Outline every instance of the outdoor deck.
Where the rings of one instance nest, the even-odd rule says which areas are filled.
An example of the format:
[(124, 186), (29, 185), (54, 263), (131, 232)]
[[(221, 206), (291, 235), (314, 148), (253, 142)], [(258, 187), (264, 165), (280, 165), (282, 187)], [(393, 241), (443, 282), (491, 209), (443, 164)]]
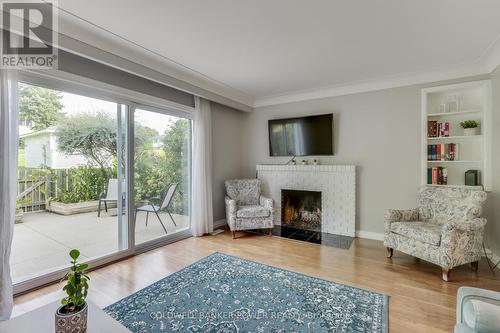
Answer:
[[(14, 282), (18, 282), (32, 276), (51, 271), (58, 267), (67, 265), (69, 261), (68, 251), (74, 247), (80, 250), (82, 259), (97, 257), (117, 251), (118, 247), (118, 230), (116, 209), (110, 209), (109, 213), (102, 212), (101, 217), (97, 218), (97, 212), (86, 213), (68, 216), (64, 216), (48, 212), (41, 212), (24, 214), (23, 223), (15, 224), (11, 258), (11, 269)], [(146, 213), (140, 212), (137, 217), (135, 238), (137, 244), (163, 236), (165, 233), (156, 216), (150, 214), (147, 228), (145, 224)], [(161, 217), (169, 234), (187, 228), (189, 221), (187, 216), (172, 214), (177, 224), (176, 228), (166, 213), (160, 213)]]

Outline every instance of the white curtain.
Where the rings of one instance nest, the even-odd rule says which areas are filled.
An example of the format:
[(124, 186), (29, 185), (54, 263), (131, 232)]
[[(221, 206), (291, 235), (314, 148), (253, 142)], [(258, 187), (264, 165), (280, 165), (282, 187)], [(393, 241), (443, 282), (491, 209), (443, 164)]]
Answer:
[(16, 175), (18, 155), (18, 101), (17, 72), (10, 70), (0, 70), (0, 184), (0, 320), (8, 320), (12, 312), (13, 304), (13, 290), (10, 269), (10, 258), (16, 203)]
[(210, 101), (195, 96), (195, 111), (194, 128), (193, 132), (194, 136), (193, 155), (193, 184), (191, 229), (193, 236), (200, 236), (213, 231), (212, 187), (212, 139), (211, 108)]

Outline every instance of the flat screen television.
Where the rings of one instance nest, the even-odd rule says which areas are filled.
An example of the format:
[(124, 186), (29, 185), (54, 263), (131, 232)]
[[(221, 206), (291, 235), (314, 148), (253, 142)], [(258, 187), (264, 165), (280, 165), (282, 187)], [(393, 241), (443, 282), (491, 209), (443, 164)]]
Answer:
[(325, 114), (312, 116), (294, 118), (269, 120), (268, 127), (270, 156), (305, 156), (328, 155), (334, 155), (333, 148), (333, 114)]

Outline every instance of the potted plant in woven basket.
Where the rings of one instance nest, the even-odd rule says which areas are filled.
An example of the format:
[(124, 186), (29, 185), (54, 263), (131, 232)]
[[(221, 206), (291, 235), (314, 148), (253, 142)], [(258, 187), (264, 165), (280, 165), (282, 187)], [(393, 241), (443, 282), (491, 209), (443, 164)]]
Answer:
[(86, 298), (88, 293), (88, 284), (89, 278), (84, 271), (88, 266), (88, 264), (81, 264), (77, 262), (81, 252), (75, 249), (72, 249), (69, 254), (72, 260), (70, 269), (64, 278), (67, 282), (63, 289), (68, 295), (61, 300), (62, 306), (58, 308), (55, 314), (55, 333), (62, 333), (70, 332), (75, 333), (82, 333), (86, 331), (87, 327), (87, 321), (88, 307), (86, 302)]

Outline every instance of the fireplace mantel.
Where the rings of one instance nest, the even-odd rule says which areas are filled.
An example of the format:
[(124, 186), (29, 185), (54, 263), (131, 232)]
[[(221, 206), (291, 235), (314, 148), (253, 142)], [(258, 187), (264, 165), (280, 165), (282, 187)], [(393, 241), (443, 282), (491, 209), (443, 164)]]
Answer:
[(355, 188), (355, 165), (257, 165), (256, 169), (258, 177), (263, 182), (262, 189), (263, 195), (273, 198), (275, 211), (275, 224), (281, 225), (281, 190), (286, 189), (316, 191), (322, 192), (322, 232), (349, 236), (354, 237), (355, 233), (355, 205), (356, 201)]

